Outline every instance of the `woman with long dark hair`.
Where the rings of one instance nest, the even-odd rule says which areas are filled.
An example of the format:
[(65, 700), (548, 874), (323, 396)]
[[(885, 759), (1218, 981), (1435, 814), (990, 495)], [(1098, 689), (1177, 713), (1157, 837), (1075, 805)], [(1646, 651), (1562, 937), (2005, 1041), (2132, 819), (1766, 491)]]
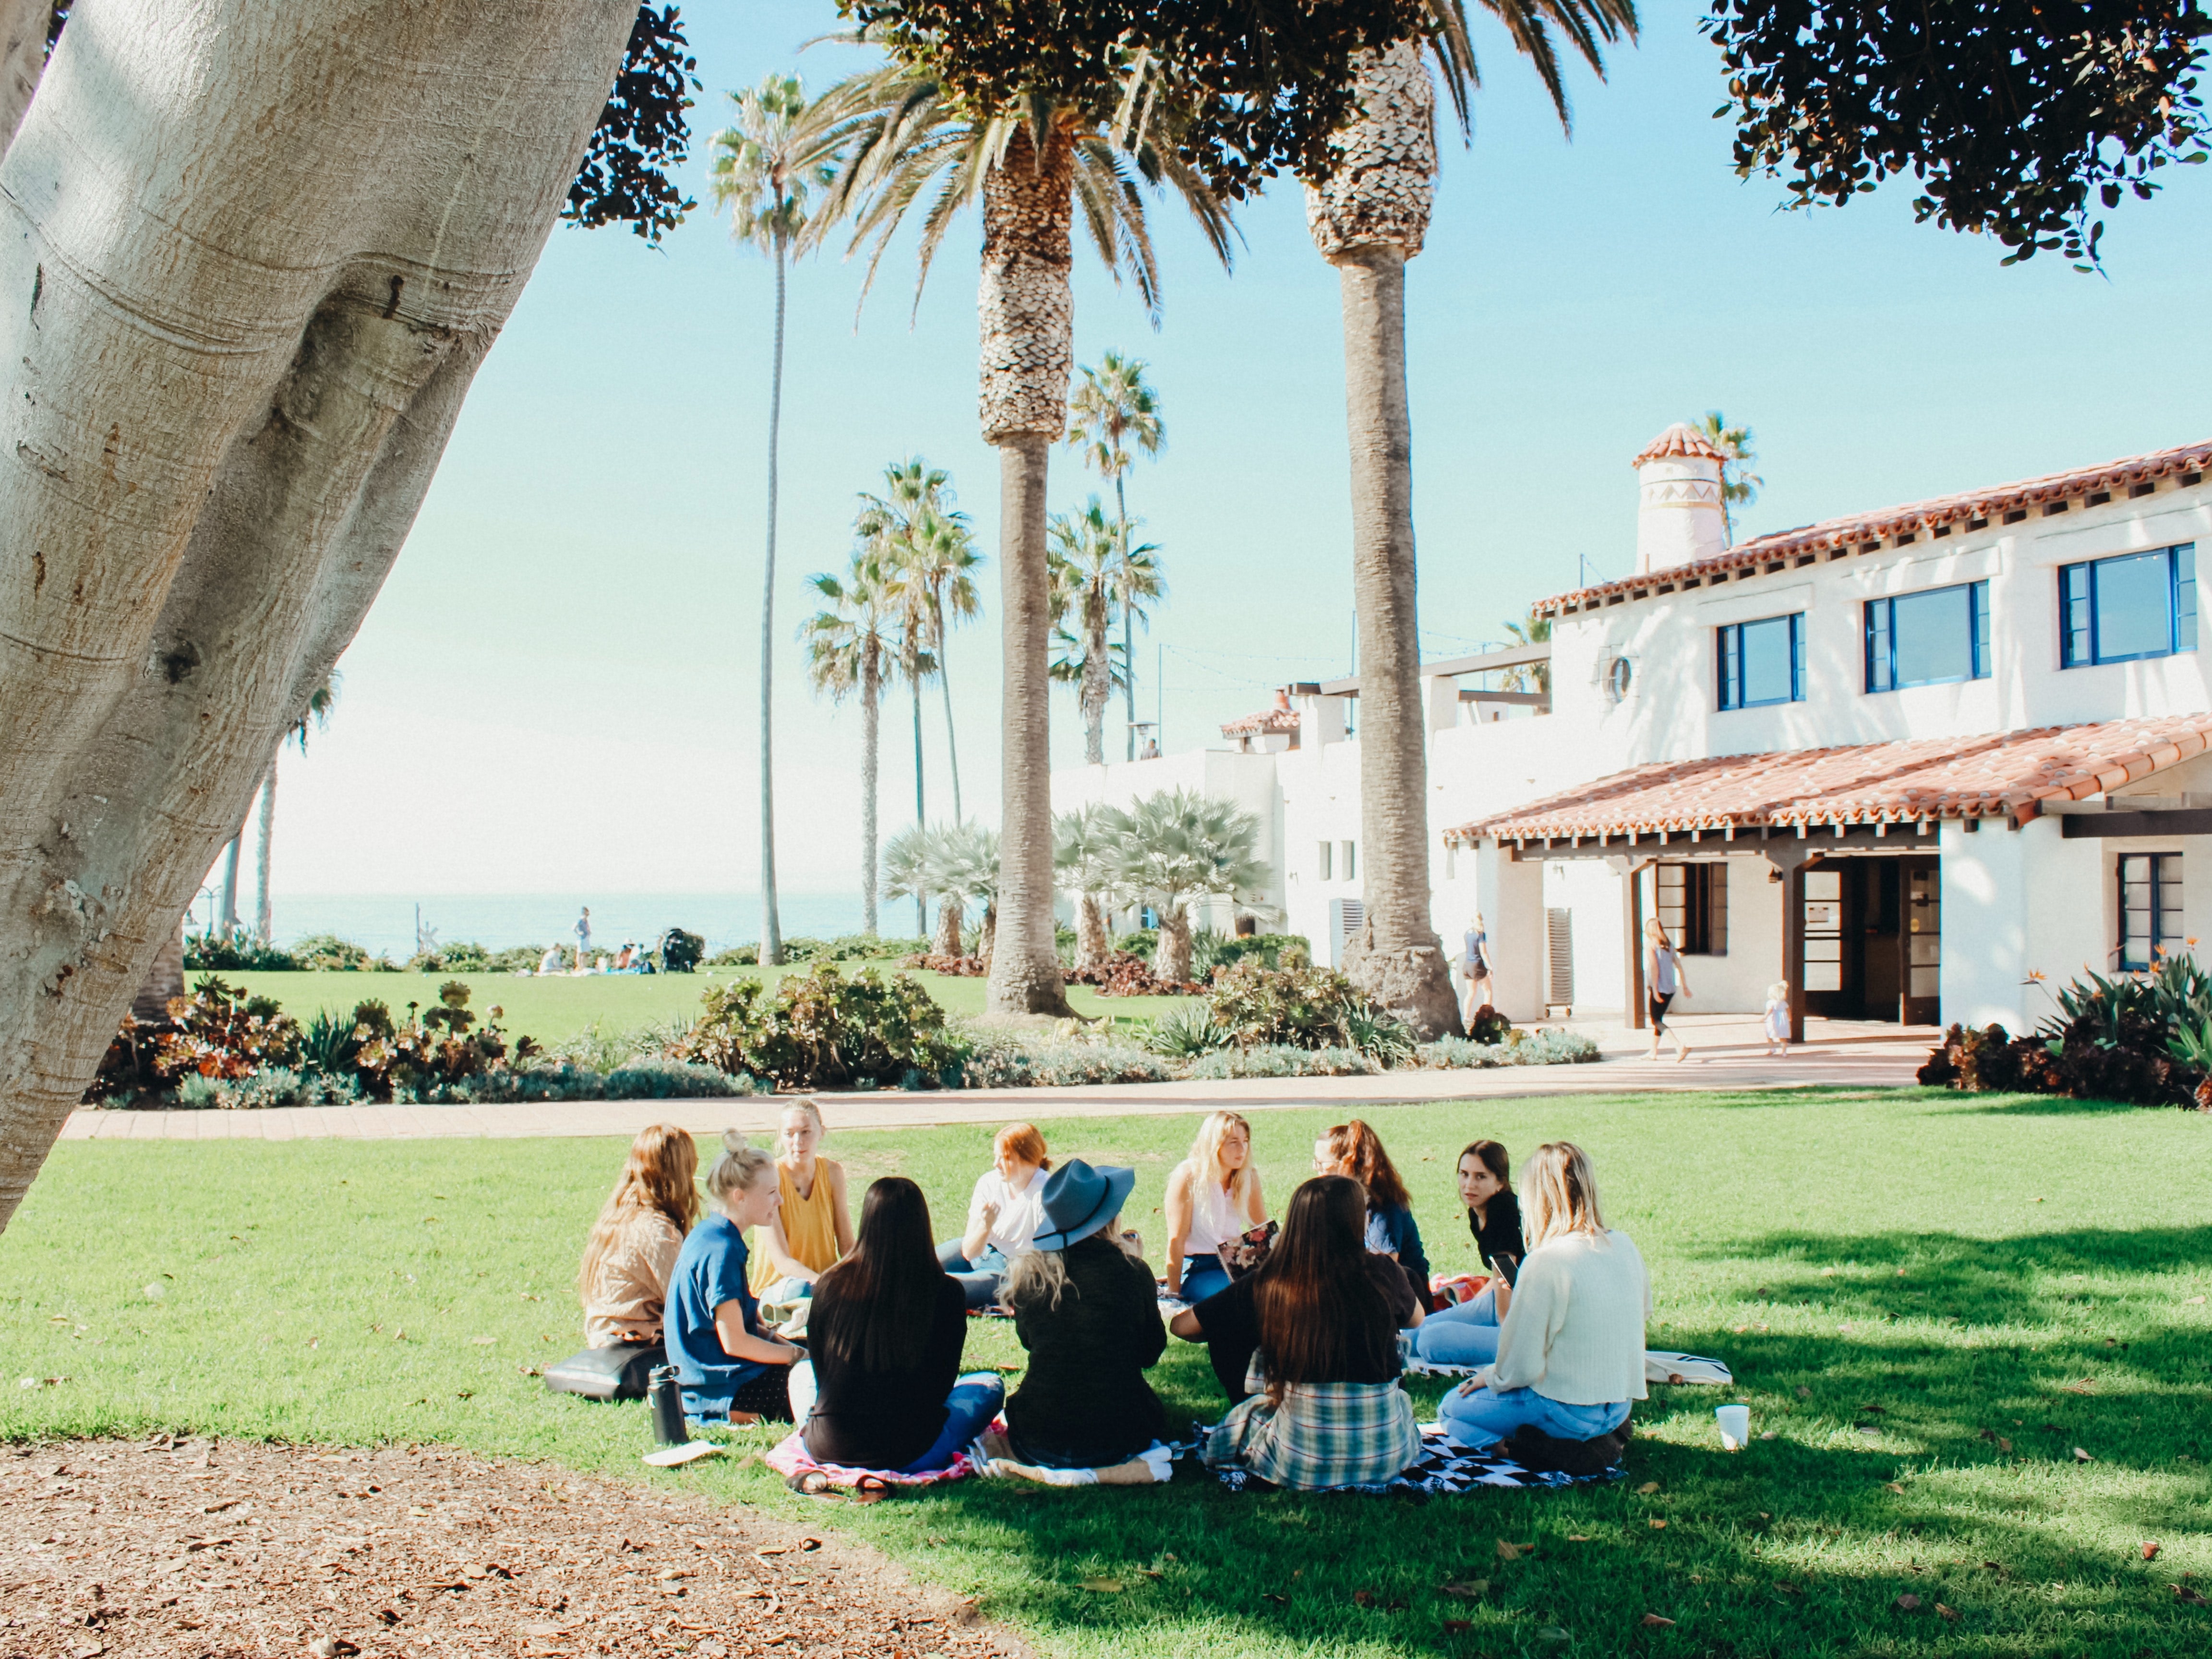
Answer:
[(1213, 1467), (1240, 1467), (1282, 1487), (1314, 1490), (1389, 1480), (1418, 1459), (1421, 1444), (1410, 1400), (1400, 1387), (1399, 1330), (1419, 1324), (1423, 1314), (1401, 1270), (1364, 1244), (1368, 1196), (1357, 1180), (1327, 1175), (1304, 1182), (1292, 1195), (1279, 1238), (1261, 1268), (1176, 1319), (1178, 1334), (1210, 1336), (1216, 1346), (1256, 1342), (1246, 1382), (1254, 1389), (1201, 1443), (1201, 1456)]
[(1480, 1139), (1464, 1148), (1457, 1165), (1458, 1185), (1478, 1253), (1491, 1280), (1471, 1301), (1433, 1310), (1416, 1340), (1413, 1353), (1421, 1361), (1437, 1365), (1480, 1366), (1496, 1359), (1500, 1324), (1511, 1305), (1512, 1285), (1525, 1251), (1518, 1201), (1511, 1186), (1510, 1158), (1501, 1142)]
[(1367, 1249), (1395, 1260), (1403, 1270), (1424, 1311), (1431, 1310), (1430, 1268), (1407, 1188), (1374, 1129), (1358, 1119), (1326, 1130), (1316, 1143), (1314, 1165), (1316, 1174), (1348, 1176), (1362, 1184), (1367, 1194), (1364, 1236)]
[(809, 1324), (810, 1359), (793, 1369), (791, 1401), (809, 1453), (817, 1462), (915, 1474), (945, 1468), (995, 1417), (1004, 1399), (1004, 1384), (994, 1372), (958, 1375), (967, 1322), (963, 1290), (937, 1262), (927, 1200), (915, 1182), (901, 1176), (874, 1181), (865, 1197), (854, 1248), (815, 1281)]

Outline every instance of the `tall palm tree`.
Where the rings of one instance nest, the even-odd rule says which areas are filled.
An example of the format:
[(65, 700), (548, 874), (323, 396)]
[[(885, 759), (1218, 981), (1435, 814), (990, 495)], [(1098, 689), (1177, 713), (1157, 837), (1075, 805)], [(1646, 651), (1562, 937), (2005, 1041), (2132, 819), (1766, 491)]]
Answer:
[[(1048, 549), (1056, 617), (1073, 612), (1079, 626), (1064, 662), (1079, 678), (1079, 702), (1085, 727), (1086, 764), (1103, 764), (1103, 716), (1113, 682), (1127, 686), (1131, 679), (1126, 625), (1130, 608), (1164, 592), (1152, 544), (1130, 548), (1127, 520), (1109, 521), (1098, 496), (1092, 495), (1081, 514), (1054, 515), (1048, 526)], [(1118, 611), (1126, 627), (1118, 664), (1113, 662), (1108, 646), (1108, 634)], [(1052, 668), (1055, 678), (1064, 678), (1061, 663)]]
[(884, 885), (887, 896), (913, 896), (922, 908), (932, 893), (939, 897), (939, 916), (934, 937), (931, 937), (925, 916), (922, 932), (932, 954), (955, 957), (960, 955), (965, 893), (954, 876), (943, 829), (917, 823), (895, 834), (885, 844), (883, 858)]
[(994, 952), (1000, 872), (1000, 838), (998, 832), (975, 824), (964, 823), (942, 829), (939, 835), (939, 878), (946, 890), (983, 904), (977, 952), (988, 974)]
[[(862, 494), (863, 510), (856, 521), (856, 532), (872, 546), (887, 582), (887, 594), (899, 618), (901, 667), (910, 689), (915, 763), (916, 825), (926, 823), (926, 784), (921, 702), (922, 686), (932, 673), (941, 673), (941, 659), (934, 653), (935, 636), (941, 626), (941, 612), (929, 584), (915, 576), (945, 562), (945, 555), (933, 546), (967, 532), (965, 518), (950, 507), (949, 473), (928, 467), (919, 457), (886, 465), (883, 495)], [(927, 932), (926, 914), (921, 914), (921, 932)], [(951, 711), (948, 694), (947, 710), (949, 745)], [(957, 764), (953, 782), (957, 803)]]
[(980, 598), (973, 573), (982, 562), (966, 515), (945, 507), (944, 499), (923, 501), (915, 516), (901, 558), (903, 578), (926, 602), (928, 637), (944, 700), (949, 771), (956, 820), (964, 817), (958, 772), (954, 717), (947, 663), (950, 623), (973, 619), (981, 613)]
[[(1148, 455), (1157, 455), (1166, 441), (1156, 393), (1144, 379), (1145, 363), (1109, 350), (1096, 368), (1082, 368), (1082, 381), (1070, 400), (1071, 424), (1068, 442), (1079, 449), (1091, 469), (1114, 483), (1123, 562), (1127, 562), (1129, 524), (1124, 482), (1135, 460), (1130, 444)], [(1122, 657), (1128, 668), (1125, 684), (1127, 760), (1136, 757), (1132, 593), (1120, 594), (1122, 604)]]
[(1104, 908), (1115, 896), (1113, 859), (1116, 846), (1105, 819), (1109, 808), (1094, 801), (1058, 817), (1055, 821), (1055, 866), (1063, 886), (1077, 898), (1076, 966), (1089, 967), (1103, 962), (1111, 951)]
[(1757, 463), (1754, 433), (1746, 425), (1729, 426), (1720, 410), (1708, 410), (1702, 419), (1692, 423), (1693, 429), (1706, 438), (1722, 455), (1722, 502), (1723, 509), (1725, 545), (1733, 545), (1733, 507), (1747, 506), (1755, 501), (1765, 480), (1752, 469)]
[(869, 276), (915, 201), (928, 195), (920, 228), (922, 281), (951, 223), (967, 205), (981, 204), (983, 232), (981, 292), (981, 426), (1000, 455), (1003, 689), (1001, 909), (1007, 924), (988, 986), (988, 1007), (994, 1015), (1069, 1014), (1055, 946), (1048, 729), (1049, 582), (1046, 550), (1046, 489), (1050, 449), (1066, 433), (1071, 362), (1073, 232), (1079, 214), (1108, 270), (1130, 273), (1148, 306), (1158, 307), (1157, 271), (1146, 222), (1144, 185), (1166, 184), (1188, 205), (1215, 253), (1227, 263), (1232, 229), (1226, 207), (1180, 157), (1166, 99), (1139, 99), (1117, 129), (1122, 89), (1103, 85), (1088, 104), (1037, 93), (984, 115), (965, 112), (927, 70), (897, 60), (847, 83), (842, 136), (850, 146), (831, 200), (854, 217), (854, 248), (872, 240)]
[(762, 915), (761, 963), (776, 965), (783, 961), (775, 872), (773, 775), (773, 682), (774, 603), (777, 543), (780, 426), (788, 262), (811, 224), (815, 198), (831, 182), (837, 147), (836, 128), (823, 100), (810, 103), (797, 76), (771, 75), (750, 91), (728, 94), (737, 109), (737, 124), (714, 137), (708, 185), (715, 206), (731, 209), (732, 239), (770, 258), (775, 273), (775, 303), (769, 431), (759, 717)]
[(1209, 896), (1231, 896), (1249, 908), (1264, 908), (1272, 872), (1260, 853), (1261, 820), (1228, 799), (1176, 788), (1141, 799), (1127, 809), (1104, 809), (1100, 825), (1113, 849), (1108, 858), (1112, 881), (1133, 896), (1151, 902), (1160, 919), (1154, 971), (1160, 979), (1180, 981), (1189, 978), (1192, 955), (1191, 899)]
[[(1308, 225), (1320, 251), (1340, 271), (1345, 339), (1360, 714), (1364, 925), (1346, 950), (1346, 971), (1371, 999), (1403, 1017), (1424, 1039), (1462, 1029), (1449, 968), (1431, 921), (1426, 805), (1426, 713), (1419, 684), (1410, 431), (1404, 334), (1405, 264), (1420, 252), (1431, 213), (1436, 174), (1435, 93), (1419, 43), (1409, 40), (1367, 54), (1357, 84), (1358, 112), (1332, 140), (1329, 176), (1307, 186)], [(1571, 49), (1602, 75), (1601, 44), (1636, 31), (1633, 0), (1483, 0), (1544, 81), (1563, 125), (1570, 120), (1554, 27)], [(1460, 0), (1428, 0), (1428, 40), (1466, 130), (1468, 92), (1478, 76)]]
[(887, 668), (895, 672), (900, 632), (888, 595), (889, 585), (872, 551), (866, 544), (854, 550), (845, 576), (823, 572), (811, 578), (812, 586), (830, 604), (803, 627), (811, 684), (836, 703), (855, 692), (860, 695), (862, 724), (862, 798), (864, 932), (878, 934), (878, 793), (879, 755), (879, 713)]
[(318, 730), (326, 729), (342, 678), (335, 669), (310, 696), (307, 707), (285, 732), (271, 758), (261, 792), (257, 865), (257, 906), (256, 936), (264, 945), (270, 943), (273, 936), (273, 902), (271, 889), (273, 830), (278, 761), (286, 741), (295, 742), (302, 754), (306, 752), (310, 726)]

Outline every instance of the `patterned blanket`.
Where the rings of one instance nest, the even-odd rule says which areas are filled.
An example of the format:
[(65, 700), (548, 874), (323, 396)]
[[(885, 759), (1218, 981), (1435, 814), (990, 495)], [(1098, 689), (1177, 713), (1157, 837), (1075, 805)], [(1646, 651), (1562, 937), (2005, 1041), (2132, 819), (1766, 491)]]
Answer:
[[(1471, 1449), (1449, 1439), (1437, 1424), (1421, 1425), (1422, 1446), (1418, 1461), (1387, 1482), (1366, 1483), (1328, 1489), (1381, 1493), (1413, 1491), (1435, 1496), (1463, 1494), (1480, 1487), (1531, 1488), (1556, 1487), (1620, 1480), (1626, 1471), (1618, 1463), (1596, 1476), (1576, 1477), (1559, 1472), (1529, 1472), (1499, 1454)], [(1240, 1468), (1224, 1468), (1212, 1471), (1224, 1486), (1233, 1492), (1275, 1491), (1273, 1485)], [(1193, 1453), (1211, 1431), (1212, 1425), (1194, 1425), (1196, 1439), (1177, 1449)]]
[(819, 1473), (832, 1487), (855, 1488), (865, 1477), (894, 1486), (922, 1486), (963, 1479), (981, 1472), (972, 1448), (956, 1455), (945, 1469), (917, 1474), (859, 1468), (817, 1462), (807, 1451), (800, 1432), (795, 1431), (763, 1455), (766, 1464), (787, 1477)]

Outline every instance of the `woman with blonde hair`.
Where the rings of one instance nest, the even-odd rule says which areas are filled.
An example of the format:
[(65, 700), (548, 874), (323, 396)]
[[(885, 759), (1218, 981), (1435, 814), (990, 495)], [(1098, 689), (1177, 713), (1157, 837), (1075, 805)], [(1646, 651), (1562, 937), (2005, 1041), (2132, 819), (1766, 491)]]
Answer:
[(1651, 1310), (1651, 1283), (1639, 1252), (1623, 1232), (1606, 1227), (1593, 1170), (1584, 1152), (1564, 1140), (1540, 1146), (1522, 1170), (1522, 1188), (1528, 1246), (1498, 1335), (1496, 1360), (1443, 1400), (1438, 1419), (1449, 1437), (1471, 1447), (1486, 1446), (1528, 1425), (1559, 1440), (1589, 1441), (1613, 1432), (1628, 1419), (1634, 1401), (1645, 1397), (1645, 1325)]
[(662, 1322), (671, 1273), (686, 1235), (701, 1212), (695, 1184), (698, 1153), (691, 1133), (674, 1125), (659, 1124), (641, 1130), (632, 1144), (621, 1176), (598, 1218), (583, 1255), (579, 1275), (588, 1347), (656, 1346), (662, 1342)]
[(770, 1221), (781, 1201), (774, 1159), (733, 1129), (722, 1135), (723, 1151), (706, 1176), (707, 1197), (718, 1211), (697, 1224), (686, 1239), (672, 1273), (665, 1324), (666, 1346), (677, 1373), (686, 1416), (708, 1421), (791, 1420), (787, 1377), (805, 1351), (763, 1329), (748, 1281), (746, 1233)]
[(1677, 1064), (1686, 1059), (1691, 1050), (1678, 1034), (1666, 1030), (1665, 1015), (1677, 996), (1687, 1000), (1692, 995), (1684, 974), (1680, 955), (1660, 920), (1656, 916), (1644, 921), (1644, 973), (1651, 1036), (1649, 1059), (1657, 1060), (1662, 1036), (1671, 1036), (1675, 1045)]
[(1247, 1119), (1234, 1112), (1220, 1109), (1203, 1120), (1188, 1157), (1170, 1174), (1164, 1201), (1168, 1234), (1165, 1289), (1168, 1295), (1194, 1304), (1228, 1287), (1231, 1277), (1219, 1254), (1224, 1247), (1235, 1245), (1246, 1231), (1264, 1226), (1267, 1218), (1259, 1173), (1251, 1165), (1251, 1131)]
[(961, 1283), (970, 1309), (986, 1308), (998, 1302), (1010, 1262), (1029, 1248), (1040, 1224), (1044, 1176), (1053, 1169), (1043, 1137), (1032, 1123), (1018, 1122), (1004, 1126), (994, 1139), (994, 1167), (977, 1179), (973, 1190), (963, 1236), (938, 1244), (939, 1264)]
[(826, 1131), (818, 1103), (804, 1097), (787, 1103), (782, 1111), (776, 1164), (780, 1202), (775, 1213), (752, 1237), (749, 1284), (755, 1297), (764, 1302), (786, 1303), (810, 1296), (819, 1276), (853, 1249), (854, 1236), (848, 1204), (846, 1173), (840, 1164), (817, 1154)]

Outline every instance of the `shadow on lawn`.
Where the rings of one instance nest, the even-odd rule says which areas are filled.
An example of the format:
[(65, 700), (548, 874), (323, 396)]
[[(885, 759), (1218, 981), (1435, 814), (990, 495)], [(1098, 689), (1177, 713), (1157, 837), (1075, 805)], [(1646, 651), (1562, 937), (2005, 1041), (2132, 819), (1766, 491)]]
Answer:
[[(1465, 1497), (1231, 1495), (1189, 1462), (1168, 1489), (1067, 1492), (978, 1483), (921, 1498), (886, 1524), (926, 1534), (931, 1513), (959, 1512), (994, 1601), (1016, 1617), (1114, 1649), (1110, 1632), (1127, 1631), (1127, 1650), (1168, 1651), (1170, 1630), (1197, 1632), (1220, 1650), (1340, 1651), (1366, 1642), (1395, 1651), (1504, 1656), (1570, 1650), (1540, 1631), (1565, 1631), (1578, 1651), (1765, 1655), (1886, 1650), (1949, 1639), (1994, 1652), (2199, 1656), (2212, 1638), (2212, 1613), (2176, 1601), (2172, 1571), (2099, 1540), (2107, 1529), (2183, 1536), (2212, 1492), (2202, 1459), (2212, 1455), (2212, 1416), (2202, 1407), (2212, 1355), (2201, 1334), (2164, 1319), (2136, 1277), (2212, 1264), (2212, 1226), (2069, 1231), (1996, 1240), (1901, 1231), (1845, 1236), (1780, 1231), (1724, 1250), (1759, 1263), (1766, 1300), (1820, 1310), (1820, 1332), (1669, 1331), (1666, 1340), (1729, 1357), (1739, 1389), (1658, 1389), (1637, 1417), (1662, 1437), (1637, 1440), (1626, 1482), (1561, 1491), (1486, 1491)], [(1224, 1409), (1200, 1350), (1172, 1341), (1154, 1379), (1176, 1426)], [(1730, 1458), (1711, 1442), (1711, 1406), (1741, 1397), (1779, 1437)], [(1417, 1382), (1419, 1415), (1431, 1417), (1442, 1386)], [(1446, 1581), (1486, 1583), (1471, 1600), (1440, 1595)], [(1641, 1626), (1647, 1612), (1678, 1621), (1673, 1628)], [(1504, 1560), (1498, 1540), (1537, 1549)]]

